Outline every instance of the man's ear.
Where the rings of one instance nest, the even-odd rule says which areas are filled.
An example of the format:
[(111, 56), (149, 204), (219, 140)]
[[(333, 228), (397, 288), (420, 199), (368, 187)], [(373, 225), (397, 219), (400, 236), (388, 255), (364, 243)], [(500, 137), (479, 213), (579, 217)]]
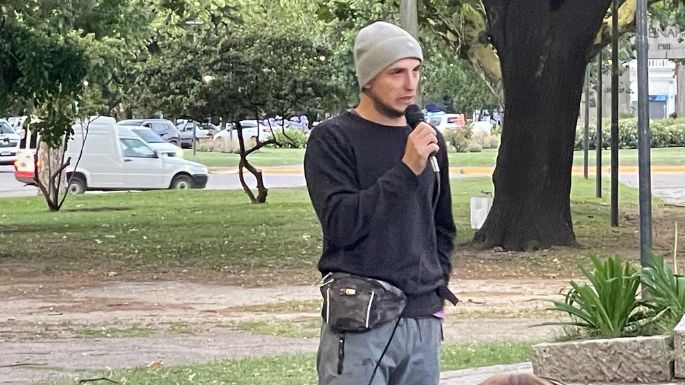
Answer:
[(361, 92), (364, 93), (371, 89), (373, 84), (373, 80), (372, 80), (368, 82), (363, 86), (361, 88)]

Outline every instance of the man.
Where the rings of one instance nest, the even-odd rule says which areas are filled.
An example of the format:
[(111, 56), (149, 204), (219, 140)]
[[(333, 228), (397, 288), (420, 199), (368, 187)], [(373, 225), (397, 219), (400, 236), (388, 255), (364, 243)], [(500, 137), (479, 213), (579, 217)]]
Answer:
[[(381, 280), (400, 288), (407, 298), (403, 313), (397, 321), (384, 323), (368, 331), (357, 333), (342, 333), (323, 323), (317, 363), (320, 385), (362, 385), (366, 384), (421, 385), (439, 384), (439, 349), (442, 332), (441, 316), (444, 299), (457, 300), (446, 287), (451, 270), (450, 256), (456, 229), (452, 217), (446, 146), (443, 137), (428, 124), (422, 122), (414, 129), (408, 126), (404, 112), (415, 101), (423, 57), (420, 45), (412, 36), (397, 26), (384, 22), (376, 22), (360, 30), (356, 38), (354, 49), (355, 68), (361, 92), (358, 106), (320, 124), (312, 131), (305, 156), (305, 175), (310, 196), (321, 225), (324, 239), (323, 252), (318, 266), (323, 275), (340, 272)], [(434, 172), (429, 160), (432, 153), (437, 157), (440, 173)]]

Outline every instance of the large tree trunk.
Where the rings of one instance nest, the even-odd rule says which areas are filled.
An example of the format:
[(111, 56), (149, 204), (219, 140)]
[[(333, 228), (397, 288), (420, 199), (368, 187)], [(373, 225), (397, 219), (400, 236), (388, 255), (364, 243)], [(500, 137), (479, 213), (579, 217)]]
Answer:
[(574, 140), (585, 70), (593, 40), (597, 34), (611, 0), (485, 0), (485, 5), (493, 41), (501, 62), (505, 102), (503, 134), (494, 175), (495, 195), (492, 208), (483, 226), (476, 234), (474, 240), (486, 247), (500, 246), (508, 250), (526, 250), (557, 245), (576, 245), (570, 210), (570, 195)]

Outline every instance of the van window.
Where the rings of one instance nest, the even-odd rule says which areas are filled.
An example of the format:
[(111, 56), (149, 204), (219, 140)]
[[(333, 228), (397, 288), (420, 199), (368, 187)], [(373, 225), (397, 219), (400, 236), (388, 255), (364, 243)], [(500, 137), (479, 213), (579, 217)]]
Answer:
[(4, 122), (0, 122), (0, 134), (15, 134), (15, 132), (9, 124), (9, 123)]
[(124, 157), (154, 158), (156, 155), (155, 151), (153, 150), (140, 140), (131, 138), (120, 138), (120, 144)]
[(438, 116), (436, 117), (430, 117), (429, 120), (429, 124), (433, 126), (437, 126), (440, 125), (442, 116)]

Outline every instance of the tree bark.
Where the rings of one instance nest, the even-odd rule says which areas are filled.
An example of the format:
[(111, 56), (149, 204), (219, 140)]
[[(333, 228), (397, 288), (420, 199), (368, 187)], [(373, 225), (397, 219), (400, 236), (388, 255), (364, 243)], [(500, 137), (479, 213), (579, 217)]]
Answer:
[(39, 142), (35, 156), (37, 166), (35, 176), (36, 184), (44, 197), (50, 211), (60, 211), (66, 194), (66, 177), (63, 170), (70, 164), (70, 159), (65, 159), (65, 147), (64, 143), (57, 148), (51, 148), (45, 143)]
[[(239, 179), (244, 191), (248, 196), (253, 204), (265, 203), (268, 194), (268, 190), (265, 186), (263, 180), (263, 175), (261, 170), (254, 167), (247, 161), (247, 156), (271, 141), (260, 142), (257, 136), (257, 145), (247, 151), (242, 133), (242, 127), (239, 121), (235, 123), (237, 130), (240, 150), (239, 173)], [(256, 197), (248, 185), (244, 177), (244, 169), (246, 169), (255, 176), (257, 184), (257, 195)], [(259, 137), (259, 131), (257, 135)]]
[(493, 178), (495, 194), (492, 208), (483, 226), (475, 235), (474, 241), (486, 247), (500, 246), (508, 250), (531, 250), (555, 245), (574, 246), (575, 242), (570, 206), (571, 177), (576, 123), (579, 111), (585, 68), (589, 59), (588, 55), (611, 0), (484, 0), (493, 42), (501, 62), (505, 107), (502, 141)]

